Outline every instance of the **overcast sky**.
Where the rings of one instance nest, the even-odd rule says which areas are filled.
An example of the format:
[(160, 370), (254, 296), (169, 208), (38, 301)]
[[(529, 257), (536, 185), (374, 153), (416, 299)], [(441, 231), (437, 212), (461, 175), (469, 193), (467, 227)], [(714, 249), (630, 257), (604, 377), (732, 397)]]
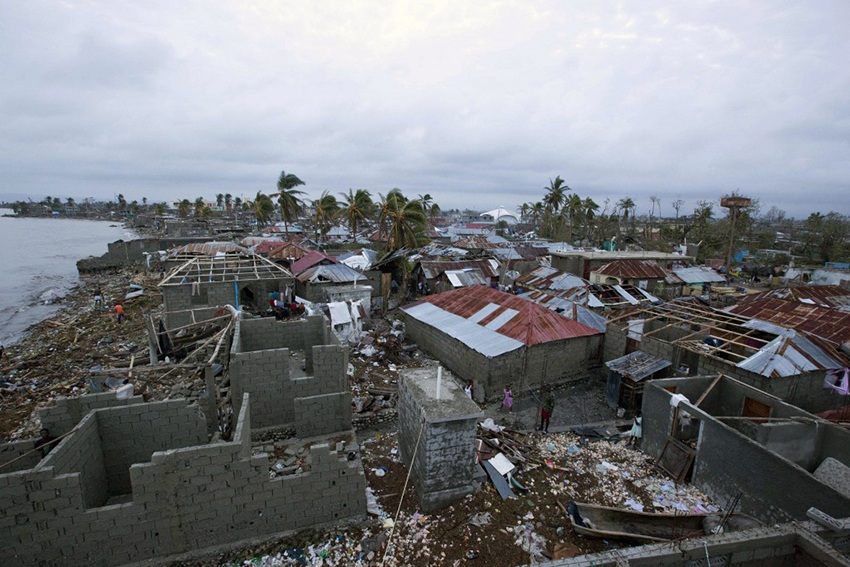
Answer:
[(0, 2), (0, 193), (86, 197), (167, 200), (228, 193), (244, 197), (273, 192), (281, 169), (303, 178), (310, 198), (364, 187), (376, 195), (397, 186), (410, 196), (429, 192), (442, 207), (510, 208), (541, 199), (550, 178), (561, 175), (575, 192), (598, 202), (633, 197), (639, 214), (649, 212), (651, 194), (661, 198), (662, 213), (672, 215), (672, 201), (684, 198), (688, 212), (699, 198), (715, 200), (734, 189), (760, 200), (763, 213), (773, 205), (800, 219), (813, 211), (850, 213), (850, 1), (743, 2), (449, 1), (228, 2), (196, 1), (20, 1)]

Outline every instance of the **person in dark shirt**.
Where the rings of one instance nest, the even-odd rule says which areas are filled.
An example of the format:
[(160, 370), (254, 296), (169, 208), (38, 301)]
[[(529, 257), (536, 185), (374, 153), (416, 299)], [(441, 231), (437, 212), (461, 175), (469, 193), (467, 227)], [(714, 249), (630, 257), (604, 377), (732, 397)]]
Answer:
[(39, 440), (35, 442), (34, 448), (41, 448), (42, 458), (47, 456), (50, 451), (55, 445), (56, 439), (51, 436), (48, 429), (45, 428), (40, 430), (40, 436)]

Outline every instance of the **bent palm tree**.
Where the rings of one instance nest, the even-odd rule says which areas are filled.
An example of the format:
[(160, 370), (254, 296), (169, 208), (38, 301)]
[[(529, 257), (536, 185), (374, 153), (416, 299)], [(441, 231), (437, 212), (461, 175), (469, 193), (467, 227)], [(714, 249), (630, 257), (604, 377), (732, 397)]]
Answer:
[(355, 192), (350, 188), (348, 194), (340, 193), (343, 198), (343, 214), (349, 225), (352, 237), (356, 238), (358, 225), (361, 221), (364, 221), (372, 216), (375, 206), (371, 198), (371, 194), (366, 189), (359, 189)]
[(426, 217), (421, 200), (410, 201), (404, 197), (399, 189), (392, 189), (386, 197), (381, 196), (379, 219), (382, 234), (386, 234), (387, 242), (387, 251), (392, 252), (404, 247), (414, 248), (423, 244), (428, 240), (425, 233)]
[(306, 194), (302, 191), (293, 188), (305, 184), (302, 180), (293, 174), (288, 174), (282, 170), (277, 183), (278, 192), (272, 195), (272, 197), (277, 196), (281, 212), (281, 217), (284, 223), (286, 233), (288, 236), (288, 224), (296, 220), (303, 211), (303, 202), (300, 196)]
[(274, 204), (270, 197), (259, 190), (251, 206), (251, 210), (254, 212), (258, 226), (266, 226), (274, 214)]
[(335, 197), (325, 190), (318, 199), (311, 202), (314, 209), (314, 221), (316, 238), (318, 241), (320, 235), (326, 234), (330, 227), (339, 210), (339, 205)]

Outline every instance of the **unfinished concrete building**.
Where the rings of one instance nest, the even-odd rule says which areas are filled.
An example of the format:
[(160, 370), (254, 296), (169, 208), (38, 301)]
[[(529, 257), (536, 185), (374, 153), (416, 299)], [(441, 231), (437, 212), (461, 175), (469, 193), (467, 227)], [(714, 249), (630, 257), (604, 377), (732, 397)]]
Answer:
[(292, 273), (263, 257), (252, 255), (195, 256), (170, 272), (159, 285), (163, 298), (168, 328), (175, 328), (195, 322), (195, 318), (208, 319), (221, 307), (228, 304), (238, 309), (243, 307), (261, 312), (268, 308), (269, 296), (273, 291), (283, 292), (293, 285)]
[(608, 362), (638, 350), (672, 363), (673, 375), (713, 375), (721, 372), (811, 412), (818, 412), (847, 405), (849, 397), (823, 385), (830, 373), (848, 366), (847, 357), (832, 344), (817, 337), (763, 321), (711, 308), (691, 298), (682, 298), (660, 305), (629, 310), (610, 319), (606, 334), (604, 360)]
[(399, 386), (399, 449), (401, 460), (411, 469), (411, 477), (424, 511), (430, 512), (452, 503), (474, 491), (473, 478), (475, 463), (475, 448), (476, 422), (484, 415), (475, 403), (471, 401), (449, 373), (436, 368), (402, 370)]
[(557, 383), (584, 376), (588, 368), (600, 361), (604, 335), (600, 331), (559, 315), (530, 301), (485, 286), (475, 286), (429, 296), (417, 303), (403, 308), (407, 333), (419, 345), (464, 380), (473, 380), (475, 401), (500, 398), (506, 385), (511, 384), (515, 391), (528, 387)]
[[(34, 449), (34, 439), (0, 447), (0, 541), (7, 564), (48, 566), (81, 565), (119, 565), (366, 515), (365, 479), (351, 422), (351, 397), (346, 384), (347, 350), (337, 345), (322, 316), (283, 323), (270, 318), (240, 320), (235, 329), (229, 370), (225, 383), (235, 407), (231, 440), (221, 441), (217, 433), (219, 422), (215, 400), (209, 395), (193, 405), (182, 399), (144, 404), (140, 396), (119, 400), (113, 392), (62, 400), (41, 412), (42, 424), (61, 439), (45, 456)], [(252, 448), (251, 429), (292, 428), (298, 437), (287, 442), (306, 448), (305, 467), (283, 472), (272, 465), (282, 456), (262, 453), (262, 445)], [(212, 373), (208, 373), (208, 391), (213, 391)]]
[(256, 428), (292, 426), (298, 437), (309, 437), (351, 429), (351, 395), (347, 384), (348, 348), (340, 345), (328, 327), (323, 316), (319, 315), (295, 321), (282, 322), (271, 318), (243, 319), (238, 322), (234, 335), (228, 376), (232, 395), (237, 407), (244, 393), (253, 394), (252, 424)]
[(770, 524), (805, 519), (808, 508), (814, 507), (834, 517), (850, 516), (850, 431), (832, 424), (746, 384), (725, 376), (658, 379), (648, 384), (643, 397), (643, 437), (641, 449), (649, 455), (659, 459), (659, 465), (679, 481), (688, 480), (718, 503), (729, 503), (740, 497), (739, 510)]

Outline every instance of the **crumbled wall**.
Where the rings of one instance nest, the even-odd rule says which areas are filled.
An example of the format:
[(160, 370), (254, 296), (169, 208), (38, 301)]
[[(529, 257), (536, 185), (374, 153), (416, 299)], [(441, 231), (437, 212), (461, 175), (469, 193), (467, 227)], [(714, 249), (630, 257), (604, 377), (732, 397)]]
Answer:
[[(804, 469), (781, 456), (771, 452), (749, 437), (718, 421), (698, 408), (685, 405), (686, 411), (701, 422), (692, 482), (717, 502), (730, 502), (739, 491), (742, 495), (740, 510), (764, 521), (779, 522), (805, 518), (805, 511), (812, 505), (835, 517), (843, 517), (850, 508), (850, 499), (820, 482)], [(659, 457), (671, 428), (673, 411), (669, 402), (671, 394), (663, 387), (694, 382), (693, 378), (651, 381), (644, 390), (643, 407), (643, 431), (642, 450), (654, 458)], [(835, 456), (846, 461), (850, 459), (850, 455), (828, 455), (821, 451), (820, 457)], [(694, 392), (679, 391), (695, 401)], [(698, 379), (707, 387), (712, 377)], [(810, 438), (810, 443), (817, 443), (817, 438)], [(850, 433), (843, 432), (849, 439)]]
[[(309, 473), (269, 479), (267, 455), (252, 456), (250, 445), (250, 401), (244, 400), (233, 441), (173, 449), (153, 453), (150, 461), (131, 465), (129, 471), (133, 501), (101, 507), (106, 493), (105, 466), (97, 462), (100, 449), (98, 412), (115, 412), (114, 418), (132, 416), (131, 407), (100, 410), (86, 416), (75, 432), (61, 442), (37, 468), (0, 475), (0, 544), (4, 551), (2, 562), (12, 565), (65, 566), (87, 565), (112, 566), (240, 540), (365, 515), (365, 481), (360, 460), (347, 461), (345, 453), (332, 452), (326, 444), (311, 447), (312, 468)], [(169, 423), (170, 402), (157, 406), (167, 414), (163, 416), (152, 410), (137, 414), (154, 423)]]
[[(238, 403), (244, 393), (256, 394), (252, 406), (252, 423), (258, 428), (295, 424), (297, 436), (312, 436), (351, 429), (351, 396), (347, 384), (348, 348), (335, 344), (320, 344), (326, 338), (324, 317), (319, 316), (291, 322), (280, 322), (270, 318), (239, 321), (234, 337), (234, 347), (231, 351), (229, 374), (237, 413)], [(305, 371), (313, 375), (293, 377), (290, 370), (291, 350), (305, 348), (306, 360), (312, 361)]]

